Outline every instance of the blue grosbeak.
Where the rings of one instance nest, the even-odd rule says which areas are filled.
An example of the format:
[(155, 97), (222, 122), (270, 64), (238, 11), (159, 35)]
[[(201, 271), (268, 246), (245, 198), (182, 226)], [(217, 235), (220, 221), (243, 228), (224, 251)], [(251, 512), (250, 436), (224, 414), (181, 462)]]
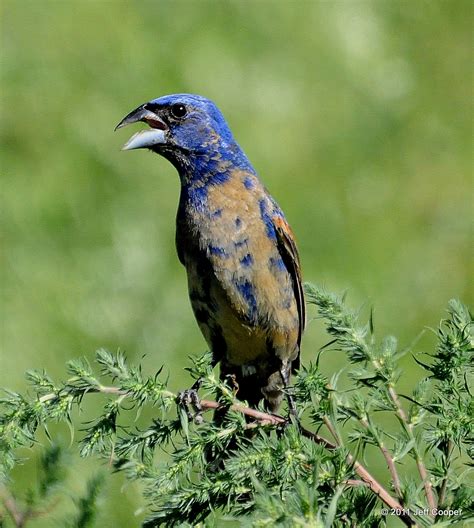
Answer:
[(140, 121), (150, 126), (134, 135), (124, 146), (124, 150), (147, 148), (169, 160), (179, 172), (181, 188), (176, 224), (176, 246), (179, 259), (186, 269), (191, 303), (198, 324), (213, 354), (214, 364), (220, 361), (222, 379), (230, 375), (235, 380), (239, 398), (255, 406), (263, 397), (270, 411), (276, 412), (293, 369), (298, 368), (301, 338), (305, 323), (305, 310), (298, 253), (292, 232), (281, 210), (259, 179), (253, 167), (235, 140), (222, 114), (213, 102), (199, 95), (177, 94), (162, 97), (143, 104), (128, 114), (116, 128)]

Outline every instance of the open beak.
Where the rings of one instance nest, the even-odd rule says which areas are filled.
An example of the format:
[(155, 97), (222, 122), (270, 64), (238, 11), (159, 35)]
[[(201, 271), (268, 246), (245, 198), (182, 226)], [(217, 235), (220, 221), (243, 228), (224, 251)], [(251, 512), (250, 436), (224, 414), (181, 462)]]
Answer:
[(128, 114), (115, 128), (116, 130), (130, 124), (142, 121), (146, 123), (151, 127), (150, 129), (142, 130), (133, 135), (122, 148), (122, 150), (130, 150), (144, 148), (151, 148), (157, 145), (166, 143), (166, 133), (168, 129), (167, 125), (157, 114), (146, 108), (146, 104), (140, 106)]

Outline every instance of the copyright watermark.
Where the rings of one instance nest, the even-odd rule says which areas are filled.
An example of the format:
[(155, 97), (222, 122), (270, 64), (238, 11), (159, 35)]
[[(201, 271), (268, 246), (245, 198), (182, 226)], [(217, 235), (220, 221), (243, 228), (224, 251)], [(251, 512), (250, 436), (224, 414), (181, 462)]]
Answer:
[(392, 515), (399, 516), (442, 516), (447, 517), (460, 516), (462, 513), (462, 509), (447, 509), (429, 508), (419, 509), (397, 508), (383, 508), (380, 513), (384, 516)]

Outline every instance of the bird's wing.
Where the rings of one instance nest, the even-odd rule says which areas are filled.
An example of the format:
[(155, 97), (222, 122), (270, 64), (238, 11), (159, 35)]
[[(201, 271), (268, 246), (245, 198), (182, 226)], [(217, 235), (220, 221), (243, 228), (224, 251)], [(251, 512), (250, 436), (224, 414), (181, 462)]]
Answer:
[[(280, 254), (293, 282), (293, 288), (298, 310), (299, 319), (298, 348), (300, 348), (302, 334), (305, 326), (306, 318), (306, 314), (300, 263), (299, 256), (292, 231), (285, 219), (281, 215), (273, 216), (273, 222), (277, 238), (278, 247)], [(293, 363), (293, 369), (299, 369), (299, 353), (297, 358)]]

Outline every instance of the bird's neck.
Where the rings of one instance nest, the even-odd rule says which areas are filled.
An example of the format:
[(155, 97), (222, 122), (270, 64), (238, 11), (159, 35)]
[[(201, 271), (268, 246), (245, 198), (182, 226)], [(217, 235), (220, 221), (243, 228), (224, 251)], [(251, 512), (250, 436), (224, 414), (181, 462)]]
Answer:
[(207, 212), (209, 207), (208, 198), (210, 189), (215, 186), (220, 186), (223, 193), (225, 188), (232, 188), (231, 181), (243, 172), (257, 176), (256, 172), (243, 152), (235, 142), (226, 149), (221, 148), (207, 153), (188, 154), (180, 159), (174, 159), (173, 163), (177, 169), (180, 177), (181, 182), (180, 211), (190, 209), (196, 212)]
[(207, 185), (218, 184), (229, 179), (232, 173), (236, 171), (244, 171), (255, 174), (255, 171), (248, 159), (240, 147), (235, 141), (231, 143), (221, 143), (217, 145), (212, 149), (207, 149), (200, 152), (187, 152), (179, 153), (171, 161), (178, 171), (180, 178), (182, 187), (187, 188), (196, 186), (201, 187)]

